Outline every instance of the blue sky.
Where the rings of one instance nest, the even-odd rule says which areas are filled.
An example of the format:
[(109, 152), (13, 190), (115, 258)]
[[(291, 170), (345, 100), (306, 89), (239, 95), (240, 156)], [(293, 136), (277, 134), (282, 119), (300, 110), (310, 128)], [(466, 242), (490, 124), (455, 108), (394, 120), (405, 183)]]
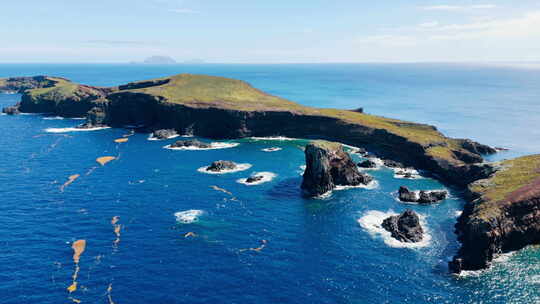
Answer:
[(431, 61), (540, 61), (540, 0), (434, 1), (408, 0), (379, 0), (375, 1), (353, 0), (171, 0), (25, 0), (3, 2), (0, 14), (2, 45), (0, 49), (0, 62), (118, 62), (139, 61), (151, 55), (168, 55), (179, 61), (201, 59), (211, 62), (249, 63), (327, 62), (408, 62)]

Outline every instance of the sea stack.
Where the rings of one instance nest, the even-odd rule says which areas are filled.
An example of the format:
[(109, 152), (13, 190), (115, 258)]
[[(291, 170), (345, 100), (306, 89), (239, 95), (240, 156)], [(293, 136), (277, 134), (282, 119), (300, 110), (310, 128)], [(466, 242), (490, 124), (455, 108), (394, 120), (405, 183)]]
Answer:
[(421, 226), (420, 221), (418, 216), (413, 210), (408, 209), (399, 215), (393, 216), (388, 217), (383, 221), (382, 226), (385, 230), (391, 232), (392, 237), (398, 240), (398, 241), (411, 243), (412, 242), (420, 242), (423, 238), (423, 229)]
[(312, 141), (307, 145), (305, 150), (306, 164), (306, 169), (303, 176), (302, 189), (305, 196), (312, 197), (318, 196), (330, 191), (336, 186), (357, 186), (363, 184), (365, 185), (372, 181), (372, 177), (359, 171), (347, 152), (344, 152), (342, 144), (325, 141)]

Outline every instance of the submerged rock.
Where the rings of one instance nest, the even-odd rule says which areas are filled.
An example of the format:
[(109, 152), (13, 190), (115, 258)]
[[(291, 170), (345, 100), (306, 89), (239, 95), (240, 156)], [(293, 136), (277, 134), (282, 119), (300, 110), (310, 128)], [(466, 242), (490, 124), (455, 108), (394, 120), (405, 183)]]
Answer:
[(264, 180), (264, 176), (260, 175), (254, 175), (256, 176), (251, 176), (247, 178), (245, 182), (248, 183), (254, 183), (262, 180), (263, 178)]
[(359, 163), (358, 162), (358, 167), (365, 168), (376, 168), (377, 166), (377, 165), (374, 161), (370, 160), (365, 160)]
[(393, 216), (388, 217), (383, 221), (382, 226), (385, 230), (391, 232), (392, 237), (402, 242), (420, 242), (423, 238), (423, 234), (424, 232), (422, 227), (418, 215), (413, 211), (408, 209), (399, 215)]
[(407, 187), (403, 186), (401, 186), (398, 191), (399, 200), (405, 202), (417, 202), (419, 198), (419, 196), (416, 192), (412, 191), (410, 191)]
[(152, 133), (152, 137), (157, 139), (162, 140), (170, 138), (174, 136), (176, 136), (179, 134), (173, 129), (159, 129), (161, 130), (157, 130)]
[(405, 202), (416, 202), (422, 204), (430, 204), (438, 202), (447, 198), (448, 194), (446, 190), (414, 191), (410, 191), (406, 186), (401, 186), (398, 191), (399, 200)]
[(390, 168), (404, 168), (404, 165), (399, 162), (398, 162), (391, 160), (386, 159), (386, 160), (383, 161), (385, 166), (386, 166)]
[(207, 171), (219, 172), (225, 170), (232, 170), (236, 169), (237, 165), (237, 164), (231, 161), (220, 160), (218, 161), (214, 161), (211, 165), (207, 167)]
[(19, 107), (20, 106), (14, 105), (16, 106), (12, 106), (6, 107), (2, 109), (2, 113), (8, 114), (9, 115), (13, 115), (20, 114)]
[(321, 195), (330, 191), (336, 186), (357, 186), (362, 184), (366, 185), (374, 179), (371, 176), (361, 173), (351, 159), (348, 153), (344, 152), (342, 144), (324, 141), (313, 141), (307, 145), (305, 150), (306, 162), (306, 169), (303, 176), (302, 187), (304, 194), (311, 197)]
[(432, 191), (420, 191), (419, 196), (419, 200), (417, 201), (421, 204), (430, 204), (438, 202), (447, 198), (448, 192), (444, 190), (434, 190)]
[(192, 147), (207, 149), (212, 147), (211, 144), (204, 143), (200, 141), (196, 140), (179, 140), (169, 146), (172, 148), (175, 148)]

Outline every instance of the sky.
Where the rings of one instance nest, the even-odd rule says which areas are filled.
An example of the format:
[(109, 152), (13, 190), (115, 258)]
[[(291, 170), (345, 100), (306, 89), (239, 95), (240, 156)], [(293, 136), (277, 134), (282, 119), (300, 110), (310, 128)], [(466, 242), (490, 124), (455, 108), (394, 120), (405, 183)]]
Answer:
[(180, 62), (199, 59), (209, 62), (230, 63), (321, 63), (344, 62), (523, 62), (540, 61), (540, 0), (443, 0), (437, 1), (415, 0), (166, 0), (21, 0), (17, 1), (2, 1), (0, 13), (0, 62), (9, 63), (34, 62), (120, 62), (140, 61), (152, 55), (170, 56)]

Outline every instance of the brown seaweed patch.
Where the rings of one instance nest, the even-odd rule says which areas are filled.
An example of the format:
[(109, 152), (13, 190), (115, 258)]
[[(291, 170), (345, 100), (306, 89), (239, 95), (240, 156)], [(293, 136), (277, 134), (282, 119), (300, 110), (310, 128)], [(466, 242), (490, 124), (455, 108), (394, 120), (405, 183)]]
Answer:
[(80, 257), (85, 250), (86, 246), (86, 240), (78, 240), (73, 243), (71, 248), (72, 248), (74, 252), (73, 255), (73, 260), (75, 264), (75, 270), (72, 276), (72, 283), (68, 288), (67, 286), (67, 290), (71, 293), (77, 290), (77, 279), (80, 268), (79, 265)]
[(99, 164), (103, 166), (109, 162), (116, 159), (116, 157), (110, 156), (102, 156), (104, 157), (100, 157), (95, 160), (99, 163)]
[(126, 137), (122, 137), (124, 138), (119, 138), (114, 140), (115, 143), (123, 143), (128, 142), (129, 139)]
[(112, 294), (111, 296), (112, 290), (112, 283), (110, 283), (107, 289), (107, 295), (109, 304), (115, 304), (113, 300), (112, 299)]
[(75, 174), (70, 176), (69, 177), (67, 182), (66, 182), (60, 187), (60, 191), (63, 192), (65, 188), (75, 181), (76, 179), (80, 177), (80, 175), (79, 174)]
[(74, 250), (73, 259), (76, 264), (78, 264), (80, 259), (80, 257), (85, 250), (86, 246), (86, 240), (76, 240), (72, 245), (72, 249)]

